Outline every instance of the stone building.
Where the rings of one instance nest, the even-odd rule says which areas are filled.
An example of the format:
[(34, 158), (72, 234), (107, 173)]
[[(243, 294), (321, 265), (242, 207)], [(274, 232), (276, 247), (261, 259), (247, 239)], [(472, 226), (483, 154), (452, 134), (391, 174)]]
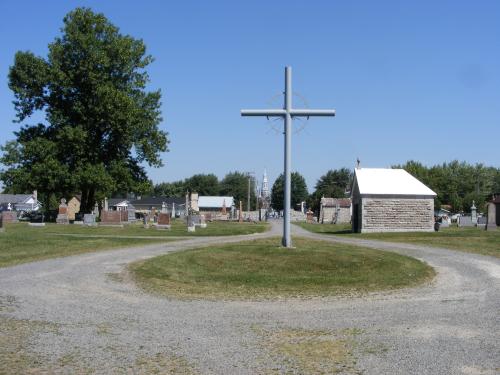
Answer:
[(403, 169), (355, 168), (353, 184), (351, 189), (352, 201), (352, 224), (353, 232), (363, 233), (376, 232), (393, 232), (434, 231), (434, 199), (437, 194)]
[(322, 197), (320, 203), (320, 210), (319, 223), (328, 223), (341, 224), (350, 223), (351, 219), (351, 198), (328, 198)]

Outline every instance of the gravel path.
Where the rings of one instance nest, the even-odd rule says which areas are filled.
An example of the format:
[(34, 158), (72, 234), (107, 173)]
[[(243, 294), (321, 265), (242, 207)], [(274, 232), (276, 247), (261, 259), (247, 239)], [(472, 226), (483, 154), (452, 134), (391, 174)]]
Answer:
[(133, 368), (153, 359), (161, 363), (159, 355), (166, 355), (173, 372), (188, 373), (192, 370), (204, 374), (257, 374), (270, 369), (283, 374), (286, 369), (266, 343), (273, 332), (289, 329), (332, 333), (351, 343), (352, 363), (344, 368), (344, 373), (388, 374), (500, 374), (500, 260), (484, 256), (427, 247), (312, 234), (293, 225), (293, 234), (311, 238), (356, 244), (406, 254), (425, 261), (437, 270), (438, 275), (432, 284), (418, 288), (359, 297), (326, 298), (259, 302), (183, 301), (165, 299), (143, 293), (133, 283), (118, 276), (127, 263), (169, 252), (205, 245), (279, 235), (279, 223), (274, 223), (270, 233), (219, 238), (195, 238), (158, 245), (94, 253), (37, 262), (0, 269), (0, 317), (48, 323), (53, 329), (40, 329), (33, 331), (28, 342), (29, 349), (44, 361), (57, 364), (55, 372), (72, 373), (71, 366), (86, 368), (95, 373), (135, 373)]

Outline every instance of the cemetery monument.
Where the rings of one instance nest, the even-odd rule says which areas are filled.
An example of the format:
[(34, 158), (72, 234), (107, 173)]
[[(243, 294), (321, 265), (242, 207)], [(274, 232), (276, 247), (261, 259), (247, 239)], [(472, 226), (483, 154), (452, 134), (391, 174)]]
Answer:
[(328, 116), (335, 116), (335, 110), (294, 109), (292, 105), (292, 71), (291, 67), (285, 67), (285, 76), (284, 107), (281, 109), (268, 109), (246, 110), (241, 110), (241, 116), (248, 116), (280, 117), (284, 119), (284, 177), (285, 181), (284, 185), (284, 219), (282, 245), (285, 247), (292, 247), (290, 228), (291, 188), (291, 143), (292, 121), (295, 117)]

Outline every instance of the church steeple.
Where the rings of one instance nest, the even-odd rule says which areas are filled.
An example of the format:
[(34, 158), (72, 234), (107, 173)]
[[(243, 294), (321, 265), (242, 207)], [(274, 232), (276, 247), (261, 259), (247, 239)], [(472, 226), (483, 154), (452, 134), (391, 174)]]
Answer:
[(262, 198), (267, 198), (270, 196), (269, 185), (268, 181), (267, 172), (265, 168), (262, 181), (262, 185), (261, 194)]

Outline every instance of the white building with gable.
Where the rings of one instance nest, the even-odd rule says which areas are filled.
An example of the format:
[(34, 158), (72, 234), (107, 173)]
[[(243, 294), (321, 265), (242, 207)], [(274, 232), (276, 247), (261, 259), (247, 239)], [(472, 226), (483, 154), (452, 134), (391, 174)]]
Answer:
[(395, 232), (434, 231), (434, 200), (436, 193), (403, 169), (356, 168), (351, 191), (352, 205), (352, 226), (353, 232), (363, 233), (378, 232)]

